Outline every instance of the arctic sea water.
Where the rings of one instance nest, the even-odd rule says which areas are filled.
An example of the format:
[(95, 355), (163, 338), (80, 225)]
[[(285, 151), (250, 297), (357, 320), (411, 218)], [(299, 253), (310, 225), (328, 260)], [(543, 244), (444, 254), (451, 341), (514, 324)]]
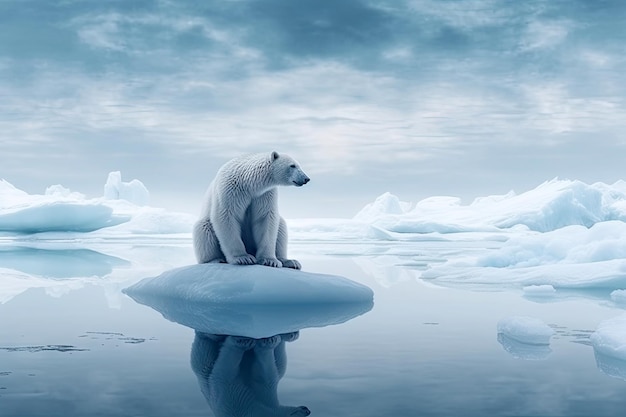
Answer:
[[(356, 416), (620, 416), (626, 408), (626, 260), (625, 195), (623, 182), (610, 185), (553, 180), (525, 193), (486, 197), (465, 206), (455, 199), (436, 197), (410, 205), (386, 193), (352, 219), (290, 220), (290, 255), (304, 263), (304, 271), (344, 276), (374, 290), (374, 305), (330, 320), (314, 313), (299, 332), (284, 343), (287, 365), (275, 391), (280, 404), (308, 407), (313, 415)], [(80, 213), (73, 218), (88, 221), (88, 213), (107, 212), (91, 223), (92, 232), (63, 232), (63, 226), (41, 233), (7, 231), (0, 238), (0, 416), (218, 416), (191, 353), (197, 352), (198, 338), (193, 322), (179, 323), (192, 314), (191, 309), (160, 312), (132, 300), (121, 291), (145, 278), (194, 262), (188, 229), (190, 218), (111, 198), (90, 200), (57, 187), (45, 196), (28, 196), (4, 184), (0, 222), (18, 219), (30, 227), (37, 226), (38, 212), (66, 218), (62, 211)], [(284, 309), (284, 315), (303, 310), (296, 305)], [(120, 224), (104, 228), (109, 218)]]

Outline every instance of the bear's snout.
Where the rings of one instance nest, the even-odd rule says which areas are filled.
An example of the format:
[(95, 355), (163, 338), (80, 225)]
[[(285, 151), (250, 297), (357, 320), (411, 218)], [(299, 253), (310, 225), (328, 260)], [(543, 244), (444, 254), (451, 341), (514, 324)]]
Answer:
[(310, 178), (306, 177), (300, 180), (296, 180), (292, 181), (295, 185), (299, 187), (304, 185), (308, 183), (310, 180)]

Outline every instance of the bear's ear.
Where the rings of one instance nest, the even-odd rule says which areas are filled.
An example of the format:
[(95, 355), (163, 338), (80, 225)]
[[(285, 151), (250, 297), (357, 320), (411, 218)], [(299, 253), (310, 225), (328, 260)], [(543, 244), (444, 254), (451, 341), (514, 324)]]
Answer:
[(279, 158), (279, 156), (278, 152), (274, 151), (271, 154), (271, 158), (270, 158), (272, 162)]

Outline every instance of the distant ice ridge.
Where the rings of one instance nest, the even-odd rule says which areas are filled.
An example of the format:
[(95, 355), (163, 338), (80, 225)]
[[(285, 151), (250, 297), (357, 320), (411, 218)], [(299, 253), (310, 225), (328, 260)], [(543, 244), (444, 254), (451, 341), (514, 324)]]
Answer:
[(359, 239), (395, 241), (413, 241), (429, 239), (455, 240), (469, 238), (474, 239), (478, 236), (470, 237), (470, 233), (481, 233), (485, 236), (505, 236), (527, 232), (543, 233), (574, 225), (590, 227), (597, 223), (609, 221), (626, 221), (626, 182), (621, 180), (611, 184), (599, 183), (589, 184), (576, 180), (552, 179), (531, 190), (520, 194), (511, 191), (506, 194), (478, 197), (468, 204), (462, 204), (460, 198), (447, 196), (433, 196), (414, 203), (402, 201), (396, 196), (388, 192), (381, 195), (362, 209), (352, 219), (291, 219), (288, 224), (294, 238), (300, 240), (336, 240)]
[(512, 191), (504, 195), (498, 195), (477, 198), (468, 205), (462, 205), (460, 198), (443, 196), (430, 197), (413, 204), (400, 201), (394, 194), (385, 193), (362, 209), (353, 219), (357, 221), (368, 223), (390, 232), (403, 233), (447, 233), (477, 231), (491, 231), (519, 226), (524, 226), (533, 231), (547, 232), (571, 225), (591, 226), (598, 222), (613, 220), (626, 221), (626, 182), (621, 180), (611, 185), (602, 183), (588, 184), (578, 181), (553, 179), (542, 184), (536, 188), (518, 195)]
[(111, 172), (104, 187), (104, 197), (89, 199), (82, 194), (71, 191), (61, 185), (53, 185), (47, 188), (44, 195), (30, 194), (18, 189), (5, 180), (0, 180), (0, 232), (26, 234), (48, 232), (91, 232), (106, 228), (113, 232), (137, 234), (166, 233), (189, 233), (195, 219), (190, 215), (183, 213), (173, 213), (157, 208), (147, 206), (149, 195), (148, 191), (140, 181), (134, 180), (127, 182), (122, 181), (120, 172)]

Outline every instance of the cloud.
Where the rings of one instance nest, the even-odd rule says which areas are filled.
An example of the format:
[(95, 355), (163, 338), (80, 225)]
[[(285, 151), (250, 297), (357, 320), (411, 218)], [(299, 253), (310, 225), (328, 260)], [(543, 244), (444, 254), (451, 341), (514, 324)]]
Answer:
[[(98, 167), (98, 177), (125, 165), (162, 179), (166, 171), (151, 173), (149, 165), (178, 168), (180, 176), (207, 169), (237, 154), (274, 149), (294, 154), (316, 177), (335, 174), (355, 178), (371, 175), (384, 180), (410, 183), (425, 173), (443, 183), (451, 171), (471, 171), (484, 180), (488, 167), (483, 158), (492, 149), (512, 159), (519, 147), (539, 153), (570, 143), (579, 145), (586, 134), (622, 150), (622, 121), (626, 115), (626, 91), (621, 70), (626, 60), (622, 53), (626, 35), (622, 23), (626, 8), (615, 2), (567, 2), (474, 0), (464, 1), (407, 0), (285, 1), (175, 1), (99, 2), (26, 2), (23, 8), (10, 1), (0, 2), (0, 9), (13, 23), (0, 26), (0, 120), (5, 172), (24, 172), (24, 159), (72, 179), (71, 170)], [(49, 176), (31, 171), (29, 176), (47, 184)], [(67, 162), (75, 152), (81, 152), (82, 161)]]

